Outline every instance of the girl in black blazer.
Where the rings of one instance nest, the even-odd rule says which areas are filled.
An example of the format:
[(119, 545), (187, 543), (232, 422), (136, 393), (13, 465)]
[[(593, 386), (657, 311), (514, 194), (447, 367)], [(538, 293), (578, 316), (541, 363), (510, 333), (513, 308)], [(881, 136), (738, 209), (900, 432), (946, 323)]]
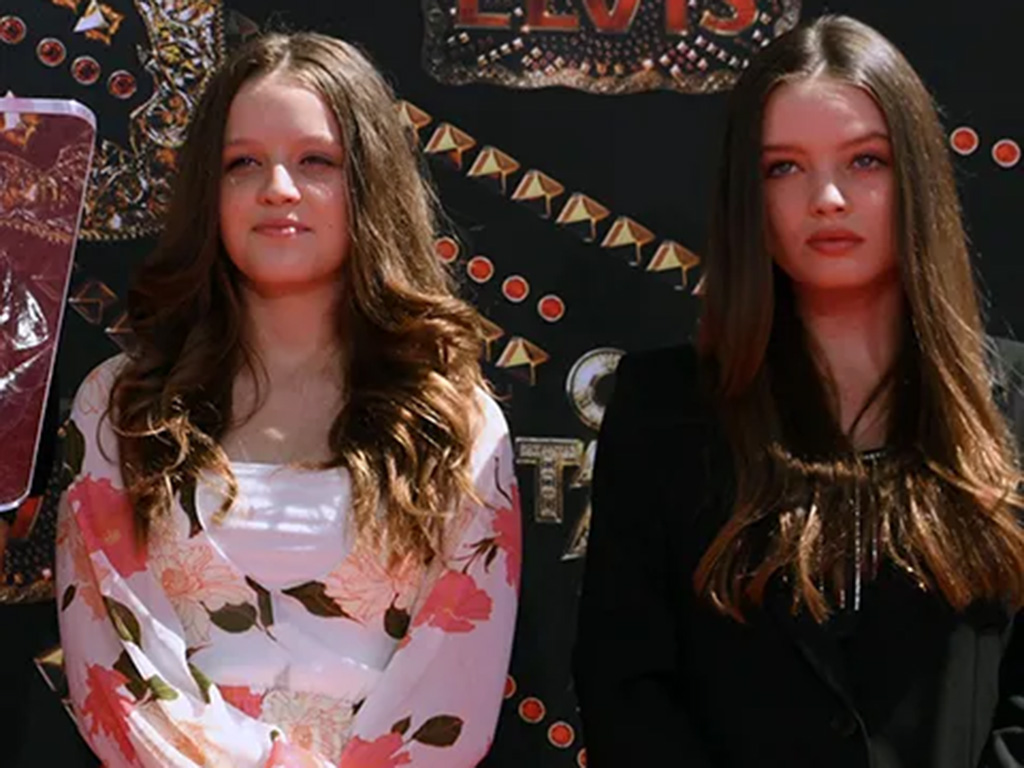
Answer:
[(1007, 768), (1024, 765), (1024, 636), (1013, 627), (1024, 596), (1024, 533), (1019, 522), (1019, 452), (1024, 430), (1024, 347), (984, 337), (944, 132), (926, 88), (898, 50), (877, 32), (849, 18), (823, 17), (782, 36), (751, 63), (731, 96), (697, 346), (626, 357), (602, 426), (593, 489), (593, 515), (574, 669), (591, 767), (676, 766), (680, 768)]

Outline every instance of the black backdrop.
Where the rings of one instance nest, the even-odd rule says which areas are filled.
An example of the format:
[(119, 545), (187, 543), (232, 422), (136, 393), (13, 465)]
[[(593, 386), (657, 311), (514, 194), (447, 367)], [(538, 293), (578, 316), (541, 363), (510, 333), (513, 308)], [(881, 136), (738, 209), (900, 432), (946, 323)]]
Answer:
[[(459, 169), (443, 154), (424, 155), (461, 248), (452, 266), (483, 313), (503, 331), (484, 370), (507, 402), (512, 431), (518, 437), (525, 531), (523, 597), (508, 696), (489, 766), (571, 766), (585, 762), (568, 668), (581, 570), (581, 520), (587, 509), (586, 466), (567, 466), (556, 479), (562, 514), (538, 515), (541, 471), (527, 456), (560, 449), (580, 460), (597, 433), (574, 410), (569, 377), (575, 363), (594, 349), (638, 350), (675, 343), (690, 336), (697, 306), (692, 294), (701, 267), (690, 269), (683, 290), (679, 268), (656, 273), (645, 268), (660, 243), (669, 239), (700, 255), (725, 97), (660, 91), (619, 96), (598, 95), (562, 88), (518, 90), (491, 85), (446, 86), (429, 77), (423, 66), (423, 12), (416, 0), (314, 1), (249, 0), (226, 5), (261, 27), (315, 29), (358, 42), (371, 54), (402, 96), (432, 118), (420, 133), (424, 146), (445, 121), (477, 141)], [(990, 153), (997, 139), (1024, 139), (1024, 112), (1020, 93), (1019, 26), (1009, 20), (1014, 1), (907, 0), (886, 4), (871, 0), (806, 1), (800, 12), (802, 19), (827, 11), (849, 13), (879, 28), (902, 48), (936, 95), (948, 128), (971, 126), (981, 138), (978, 150), (956, 161), (967, 221), (989, 310), (989, 330), (1006, 335), (1024, 328), (1024, 306), (1019, 293), (1022, 266), (1013, 219), (1021, 201), (1021, 164), (1000, 168)], [(75, 18), (54, 0), (4, 0), (0, 14), (17, 13), (30, 27), (25, 44), (0, 46), (0, 94), (76, 97), (97, 111), (102, 136), (125, 145), (129, 110), (138, 102), (113, 100), (103, 88), (106, 73), (120, 66), (140, 72), (133, 46), (145, 34), (128, 0), (108, 0), (126, 18), (108, 48), (70, 32)], [(116, 326), (130, 271), (152, 244), (150, 236), (81, 241), (71, 294), (102, 299), (68, 313), (58, 364), (58, 410), (93, 364), (118, 351)], [(29, 751), (11, 765), (51, 765), (72, 747), (64, 714), (28, 670), (27, 653), (53, 637), (52, 604), (7, 607), (0, 610), (0, 632), (12, 646), (0, 684), (0, 729), (15, 729)], [(466, 171), (482, 146), (498, 147), (527, 169), (539, 169), (566, 186), (554, 209), (556, 215), (571, 192), (583, 192), (613, 212), (598, 227), (597, 243), (583, 240), (580, 227), (561, 226), (503, 194), (490, 180), (468, 178)], [(65, 41), (70, 59), (82, 52), (96, 56), (105, 70), (99, 86), (79, 86), (64, 68), (46, 69), (35, 60), (34, 43), (47, 34)], [(617, 216), (629, 216), (657, 235), (631, 266), (634, 248), (601, 249), (601, 239)], [(466, 276), (469, 258), (484, 254), (493, 265), (493, 278), (481, 283)], [(551, 293), (563, 300), (565, 316), (553, 323), (539, 315), (538, 300)], [(502, 281), (518, 275), (530, 285), (528, 298), (516, 303), (503, 296)], [(498, 367), (503, 352), (516, 364), (518, 351), (537, 365)], [(597, 413), (608, 386), (597, 386)], [(230, 34), (244, 22), (230, 15)], [(590, 361), (597, 371), (605, 359), (595, 354)], [(516, 337), (529, 342), (507, 350)]]

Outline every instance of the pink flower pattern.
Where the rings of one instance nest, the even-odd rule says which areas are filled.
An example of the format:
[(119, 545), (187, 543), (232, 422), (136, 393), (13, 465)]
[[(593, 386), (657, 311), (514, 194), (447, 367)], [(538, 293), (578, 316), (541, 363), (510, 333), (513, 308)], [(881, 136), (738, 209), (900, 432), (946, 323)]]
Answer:
[(392, 605), (398, 608), (407, 608), (413, 601), (423, 578), (423, 567), (412, 557), (406, 558), (395, 566), (389, 568), (380, 555), (360, 541), (339, 566), (324, 579), (326, 594), (336, 602), (345, 612), (367, 625), (379, 620)]
[(230, 564), (218, 558), (205, 536), (199, 536), (168, 546), (164, 545), (154, 549), (149, 568), (175, 609), (184, 628), (186, 641), (189, 647), (201, 646), (209, 641), (212, 624), (209, 612), (218, 610), (229, 604), (252, 603), (255, 598), (252, 591)]
[(322, 768), (323, 764), (317, 757), (308, 750), (300, 746), (286, 741), (282, 738), (278, 738), (274, 743), (270, 757), (266, 764), (266, 768)]
[(116, 572), (124, 578), (146, 570), (146, 548), (139, 545), (135, 538), (134, 514), (130, 503), (125, 493), (114, 488), (110, 478), (95, 479), (87, 474), (74, 483), (68, 493), (68, 501), (76, 515), (89, 553), (103, 552)]
[(262, 714), (264, 696), (245, 686), (233, 686), (219, 685), (218, 688), (223, 699), (228, 703), (250, 716), (256, 718), (260, 718)]
[(518, 592), (520, 584), (520, 579), (522, 555), (522, 538), (520, 518), (520, 503), (518, 487), (513, 485), (511, 489), (511, 502), (504, 506), (499, 506), (495, 513), (494, 522), (495, 544), (506, 553), (506, 563), (505, 567), (507, 583)]
[(266, 695), (261, 716), (269, 722), (273, 722), (283, 730), (289, 742), (311, 752), (318, 754), (335, 764), (339, 760), (351, 727), (353, 714), (351, 706), (346, 707), (338, 700), (319, 694), (274, 690)]
[(457, 633), (471, 632), (476, 626), (473, 622), (483, 622), (490, 618), (493, 602), (489, 594), (478, 587), (473, 577), (469, 574), (448, 570), (439, 578), (413, 623), (414, 627), (424, 624), (441, 629), (446, 632)]
[(93, 562), (86, 547), (80, 527), (72, 523), (71, 515), (63, 513), (59, 516), (56, 541), (57, 546), (65, 549), (70, 556), (71, 578), (75, 590), (74, 595), (75, 599), (80, 599), (88, 606), (94, 619), (101, 620), (105, 618), (106, 611), (99, 585), (109, 573), (106, 567)]
[[(133, 513), (115, 460), (100, 451), (96, 441), (116, 445), (109, 423), (100, 420), (120, 358), (91, 375), (76, 399), (72, 414), (85, 442), (83, 469), (69, 490), (58, 534), (57, 594), (68, 598), (59, 615), (72, 702), (83, 735), (108, 768), (194, 763), (220, 766), (257, 764), (271, 768), (471, 768), (487, 750), (501, 703), (514, 626), (521, 557), (518, 498), (514, 485), (514, 460), (505, 422), (495, 403), (482, 395), (484, 417), (472, 458), (480, 504), (465, 504), (445, 537), (445, 552), (430, 570), (411, 560), (388, 569), (374, 551), (359, 544), (331, 574), (303, 593), (314, 613), (306, 627), (343, 625), (346, 633), (372, 632), (390, 637), (412, 615), (400, 647), (359, 680), (348, 699), (286, 688), (289, 676), (267, 666), (268, 679), (278, 679), (271, 689), (224, 685), (201, 674), (195, 654), (210, 649), (222, 655), (251, 654), (244, 663), (260, 665), (262, 648), (288, 649), (282, 639), (297, 630), (284, 606), (295, 605), (286, 588), (247, 578), (203, 532), (190, 538), (185, 511), (176, 504), (168, 518), (155, 521), (147, 547), (135, 546)], [(107, 606), (119, 606), (118, 622), (112, 621)], [(474, 671), (472, 681), (457, 677), (468, 667)], [(219, 631), (212, 631), (211, 612), (216, 612)]]
[(122, 755), (129, 764), (135, 764), (137, 760), (137, 753), (127, 734), (125, 719), (132, 709), (133, 701), (131, 697), (118, 691), (129, 681), (119, 672), (96, 665), (89, 665), (86, 674), (86, 685), (89, 691), (79, 709), (81, 717), (90, 722), (88, 733), (95, 735), (101, 732), (115, 741)]
[(340, 761), (339, 768), (393, 768), (411, 763), (411, 757), (407, 751), (398, 752), (405, 745), (402, 736), (396, 733), (390, 733), (370, 741), (365, 741), (357, 736), (352, 738), (346, 748)]

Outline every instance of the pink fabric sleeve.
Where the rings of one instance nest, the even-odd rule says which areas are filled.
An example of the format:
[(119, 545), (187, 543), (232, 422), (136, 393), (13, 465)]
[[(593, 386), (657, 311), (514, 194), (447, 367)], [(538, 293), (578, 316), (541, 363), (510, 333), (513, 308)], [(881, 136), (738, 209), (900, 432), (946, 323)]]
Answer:
[(483, 428), (475, 444), (473, 462), (476, 490), (481, 503), (466, 503), (449, 545), (447, 558), (432, 572), (429, 589), (414, 611), (409, 635), (393, 656), (383, 676), (358, 713), (352, 737), (341, 761), (342, 768), (382, 768), (406, 764), (415, 768), (470, 768), (485, 756), (491, 744), (503, 696), (513, 639), (520, 577), (522, 544), (519, 496), (514, 473), (514, 460), (507, 424), (496, 403), (483, 395)]

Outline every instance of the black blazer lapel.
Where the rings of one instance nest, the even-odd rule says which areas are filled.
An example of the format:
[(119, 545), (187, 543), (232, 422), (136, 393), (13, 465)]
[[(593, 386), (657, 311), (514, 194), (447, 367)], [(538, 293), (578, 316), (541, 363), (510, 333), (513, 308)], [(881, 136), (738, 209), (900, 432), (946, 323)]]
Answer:
[(765, 611), (794, 642), (807, 662), (817, 674), (849, 707), (854, 708), (853, 699), (845, 657), (834, 635), (818, 624), (805, 609), (794, 616), (791, 609), (792, 599), (788, 589), (778, 579), (774, 579), (765, 596)]
[[(686, 537), (699, 545), (688, 552), (690, 567), (683, 570), (690, 579), (701, 556), (730, 516), (736, 493), (731, 454), (727, 438), (720, 425), (710, 416), (713, 412), (709, 406), (692, 421), (703, 423), (705, 448), (702, 453), (704, 464), (703, 491)], [(783, 634), (791, 638), (807, 662), (817, 674), (848, 706), (853, 707), (852, 690), (850, 686), (845, 658), (834, 636), (823, 629), (804, 611), (794, 617), (791, 610), (791, 593), (779, 578), (773, 578), (766, 590), (763, 609), (767, 621), (777, 624)]]

